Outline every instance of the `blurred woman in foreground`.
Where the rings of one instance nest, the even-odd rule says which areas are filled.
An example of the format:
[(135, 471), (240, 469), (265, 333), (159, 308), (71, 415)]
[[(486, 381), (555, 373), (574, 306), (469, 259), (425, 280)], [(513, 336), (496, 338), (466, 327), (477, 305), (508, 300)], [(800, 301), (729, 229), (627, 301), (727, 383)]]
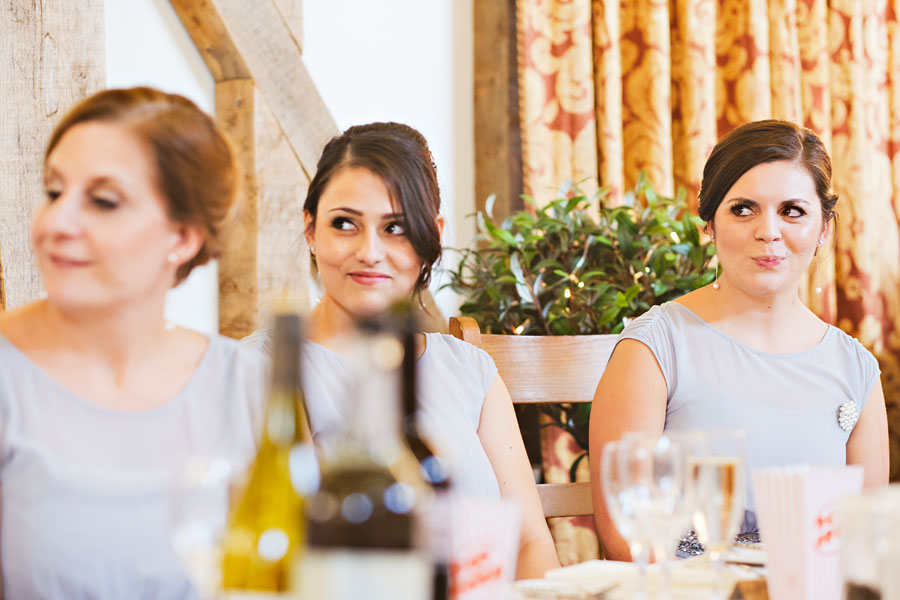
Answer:
[(45, 198), (36, 211), (30, 236), (47, 298), (0, 315), (0, 473), (3, 592), (8, 599), (88, 597), (102, 599), (195, 597), (169, 544), (169, 491), (173, 480), (189, 459), (227, 454), (251, 458), (255, 448), (254, 422), (260, 395), (261, 364), (255, 355), (234, 341), (168, 325), (162, 316), (167, 291), (188, 276), (192, 269), (218, 255), (235, 202), (237, 177), (230, 147), (209, 117), (185, 98), (147, 88), (102, 91), (78, 104), (56, 127), (47, 146), (44, 165)]

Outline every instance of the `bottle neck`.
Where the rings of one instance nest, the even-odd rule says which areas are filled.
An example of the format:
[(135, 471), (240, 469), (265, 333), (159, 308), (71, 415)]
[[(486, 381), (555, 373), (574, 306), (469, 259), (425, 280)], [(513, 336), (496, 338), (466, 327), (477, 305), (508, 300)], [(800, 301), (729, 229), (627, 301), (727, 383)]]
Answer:
[(272, 368), (265, 413), (263, 437), (263, 442), (283, 446), (290, 446), (307, 440), (308, 430), (305, 421), (301, 375), (300, 352), (300, 325), (299, 316), (292, 314), (276, 315), (275, 321)]

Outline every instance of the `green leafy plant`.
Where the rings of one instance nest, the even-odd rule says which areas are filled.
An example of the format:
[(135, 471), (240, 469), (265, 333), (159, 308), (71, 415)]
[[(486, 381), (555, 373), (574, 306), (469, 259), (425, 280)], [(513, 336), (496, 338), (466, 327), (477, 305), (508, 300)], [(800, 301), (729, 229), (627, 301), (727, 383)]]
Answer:
[[(688, 212), (683, 188), (672, 199), (658, 194), (642, 172), (633, 190), (626, 193), (620, 206), (610, 206), (604, 188), (590, 199), (571, 183), (561, 187), (559, 197), (540, 208), (527, 196), (528, 210), (519, 211), (498, 222), (492, 215), (493, 197), (489, 198), (484, 211), (476, 212), (478, 248), (455, 249), (461, 256), (457, 267), (451, 271), (448, 286), (465, 298), (459, 312), (477, 319), (484, 332), (524, 335), (559, 335), (619, 333), (627, 319), (638, 316), (656, 304), (663, 303), (711, 282), (716, 275), (711, 263), (715, 248), (700, 238), (699, 231), (702, 221)], [(589, 404), (566, 407), (547, 405), (544, 411), (555, 424), (572, 434), (581, 448), (587, 451)]]

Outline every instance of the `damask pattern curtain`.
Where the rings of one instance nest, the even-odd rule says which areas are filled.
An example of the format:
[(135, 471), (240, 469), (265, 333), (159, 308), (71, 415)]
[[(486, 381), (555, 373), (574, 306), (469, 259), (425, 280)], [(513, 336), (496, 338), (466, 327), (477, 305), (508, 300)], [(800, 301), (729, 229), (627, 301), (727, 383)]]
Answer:
[(822, 295), (808, 294), (809, 304), (819, 315), (861, 340), (879, 359), (889, 414), (892, 480), (900, 478), (900, 246), (898, 231), (900, 197), (900, 0), (518, 0), (519, 83), (525, 190), (540, 202), (551, 199), (554, 190), (563, 180), (583, 180), (588, 191), (603, 185), (618, 199), (644, 169), (661, 192), (669, 194), (684, 185), (695, 205), (704, 160), (718, 138), (744, 122), (766, 118), (790, 119), (807, 127), (822, 137), (832, 156), (839, 217), (833, 252), (820, 253), (808, 287), (823, 286)]

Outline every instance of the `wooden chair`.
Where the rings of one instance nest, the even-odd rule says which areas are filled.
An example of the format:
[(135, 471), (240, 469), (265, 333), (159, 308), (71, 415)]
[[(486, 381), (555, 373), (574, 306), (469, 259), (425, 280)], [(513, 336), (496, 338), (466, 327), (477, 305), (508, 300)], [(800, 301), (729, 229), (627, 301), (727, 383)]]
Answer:
[[(548, 336), (525, 336), (482, 334), (476, 320), (470, 317), (450, 317), (449, 328), (452, 335), (481, 348), (492, 356), (515, 404), (591, 402), (596, 386), (615, 345), (616, 335)], [(538, 490), (546, 517), (593, 515), (590, 482), (538, 484)]]

